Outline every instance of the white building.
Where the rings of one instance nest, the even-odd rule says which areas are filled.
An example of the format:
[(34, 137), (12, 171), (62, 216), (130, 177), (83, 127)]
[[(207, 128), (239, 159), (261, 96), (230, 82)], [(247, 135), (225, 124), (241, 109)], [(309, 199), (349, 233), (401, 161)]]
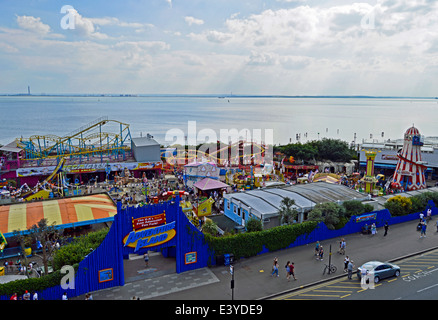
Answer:
[(279, 212), (282, 200), (287, 197), (295, 201), (294, 207), (298, 212), (298, 218), (297, 222), (302, 222), (307, 218), (307, 213), (311, 211), (316, 204), (327, 202), (336, 202), (341, 203), (344, 201), (355, 200), (362, 201), (368, 199), (366, 195), (342, 185), (323, 182), (314, 182), (316, 183), (302, 184), (278, 188), (267, 188), (242, 192), (231, 193), (224, 196), (224, 214), (238, 225), (245, 226), (246, 221), (252, 218), (261, 220), (265, 229), (280, 225)]
[(184, 166), (184, 179), (186, 187), (193, 187), (196, 182), (200, 181), (205, 178), (215, 179), (219, 180), (220, 169), (216, 165), (215, 163), (211, 162), (194, 162)]

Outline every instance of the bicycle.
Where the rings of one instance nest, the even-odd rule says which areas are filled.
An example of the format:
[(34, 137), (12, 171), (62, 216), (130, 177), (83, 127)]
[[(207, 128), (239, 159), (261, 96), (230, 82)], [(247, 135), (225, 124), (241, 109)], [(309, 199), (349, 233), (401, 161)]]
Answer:
[(326, 271), (329, 275), (331, 273), (335, 273), (337, 271), (337, 267), (333, 265), (330, 265), (330, 266), (326, 264), (323, 270), (323, 275), (325, 275)]

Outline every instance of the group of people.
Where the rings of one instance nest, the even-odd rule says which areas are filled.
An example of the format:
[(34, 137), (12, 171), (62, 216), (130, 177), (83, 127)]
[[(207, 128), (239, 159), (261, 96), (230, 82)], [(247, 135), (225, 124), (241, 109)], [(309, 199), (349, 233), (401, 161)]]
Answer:
[(352, 278), (352, 277), (354, 266), (353, 260), (350, 259), (349, 256), (345, 256), (344, 261), (344, 272), (347, 272), (348, 278), (350, 281)]
[[(24, 291), (23, 295), (17, 295), (17, 293), (14, 293), (10, 298), (10, 300), (32, 300), (38, 300), (38, 294), (37, 292), (33, 292), (32, 295), (29, 293), (26, 289), (25, 292)], [(31, 295), (32, 297), (32, 299), (31, 299)]]
[[(431, 216), (432, 212), (430, 206), (426, 212), (426, 217), (421, 211), (419, 217), (420, 217), (418, 227), (417, 227), (420, 231), (420, 238), (426, 237), (427, 221), (431, 220)], [(436, 223), (437, 229), (437, 233), (438, 231), (438, 219)]]
[(317, 241), (315, 247), (315, 253), (316, 259), (322, 261), (324, 256), (324, 251), (323, 246), (319, 243), (321, 242)]
[[(286, 278), (289, 282), (291, 277), (295, 280), (297, 280), (297, 278), (295, 276), (295, 267), (294, 262), (288, 261), (287, 262), (285, 266), (286, 272)], [(278, 259), (276, 256), (273, 263), (271, 276), (274, 276), (279, 277), (279, 268)]]

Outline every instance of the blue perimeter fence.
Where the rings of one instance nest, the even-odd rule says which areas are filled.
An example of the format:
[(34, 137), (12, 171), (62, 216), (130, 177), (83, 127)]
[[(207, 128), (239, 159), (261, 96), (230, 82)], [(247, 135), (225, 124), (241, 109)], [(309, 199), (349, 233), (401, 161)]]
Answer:
[[(79, 267), (75, 274), (75, 282), (74, 289), (63, 289), (61, 284), (38, 292), (39, 298), (43, 300), (60, 300), (63, 293), (66, 292), (68, 297), (75, 297), (87, 293), (112, 287), (124, 285), (123, 250), (123, 246), (120, 241), (125, 235), (123, 229), (122, 223), (116, 223), (116, 218), (106, 237), (99, 247), (88, 255), (84, 260), (80, 262)], [(323, 223), (319, 223), (315, 229), (309, 234), (305, 234), (301, 235), (285, 249), (294, 247), (360, 232), (365, 225), (375, 223), (377, 228), (384, 226), (386, 222), (390, 225), (412, 221), (418, 219), (420, 212), (414, 213), (408, 215), (392, 217), (388, 210), (384, 210), (376, 211), (359, 216), (353, 216), (347, 224), (341, 229), (335, 230), (331, 230)], [(177, 229), (181, 232), (185, 229), (188, 230), (188, 234), (180, 241), (182, 248), (178, 248), (176, 254), (181, 256), (187, 251), (200, 249), (200, 259), (202, 263), (197, 265), (198, 268), (207, 266), (207, 261), (210, 260), (212, 265), (216, 264), (214, 252), (205, 241), (204, 235), (189, 223), (187, 218), (181, 219), (183, 227)], [(98, 279), (102, 279), (99, 274), (103, 270), (107, 270), (109, 265), (111, 268), (112, 281), (98, 281)], [(431, 199), (428, 204), (432, 211), (432, 215), (438, 215), (438, 209)], [(120, 215), (120, 220), (127, 211), (119, 211), (116, 216)], [(10, 296), (2, 295), (0, 300), (9, 300)], [(265, 248), (257, 254), (266, 253), (270, 251)], [(183, 214), (180, 207), (176, 204), (176, 210)], [(169, 205), (165, 205), (166, 210), (170, 210)], [(181, 273), (192, 268), (182, 269)], [(423, 213), (426, 215), (427, 208)], [(151, 212), (157, 212), (156, 209)]]

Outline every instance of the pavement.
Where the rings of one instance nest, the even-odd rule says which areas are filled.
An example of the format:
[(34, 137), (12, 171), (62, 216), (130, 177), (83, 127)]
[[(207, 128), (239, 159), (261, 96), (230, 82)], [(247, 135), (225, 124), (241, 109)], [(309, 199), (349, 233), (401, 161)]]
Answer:
[[(340, 237), (321, 241), (325, 251), (324, 261), (319, 261), (314, 257), (314, 243), (293, 248), (281, 250), (235, 261), (234, 266), (234, 290), (230, 288), (232, 278), (229, 266), (214, 266), (176, 274), (175, 269), (175, 259), (162, 257), (159, 253), (151, 254), (148, 268), (140, 257), (133, 256), (125, 262), (125, 286), (111, 288), (91, 293), (94, 300), (183, 300), (188, 301), (211, 300), (248, 300), (267, 299), (273, 295), (293, 289), (299, 289), (323, 281), (331, 280), (338, 277), (347, 277), (343, 270), (343, 261), (345, 256), (338, 253)], [(371, 260), (391, 261), (438, 248), (438, 233), (435, 226), (436, 216), (428, 224), (427, 237), (421, 238), (416, 228), (418, 220), (389, 226), (388, 236), (384, 236), (384, 228), (377, 228), (377, 235), (364, 235), (357, 233), (344, 236), (347, 245), (345, 254), (353, 261), (356, 268)], [(285, 266), (287, 261), (294, 262), (296, 280), (287, 280)], [(334, 274), (323, 275), (323, 269), (329, 260), (338, 268)], [(275, 257), (279, 262), (279, 277), (273, 277), (270, 271)], [(81, 300), (84, 296), (73, 298)], [(328, 254), (331, 246), (332, 255)]]

